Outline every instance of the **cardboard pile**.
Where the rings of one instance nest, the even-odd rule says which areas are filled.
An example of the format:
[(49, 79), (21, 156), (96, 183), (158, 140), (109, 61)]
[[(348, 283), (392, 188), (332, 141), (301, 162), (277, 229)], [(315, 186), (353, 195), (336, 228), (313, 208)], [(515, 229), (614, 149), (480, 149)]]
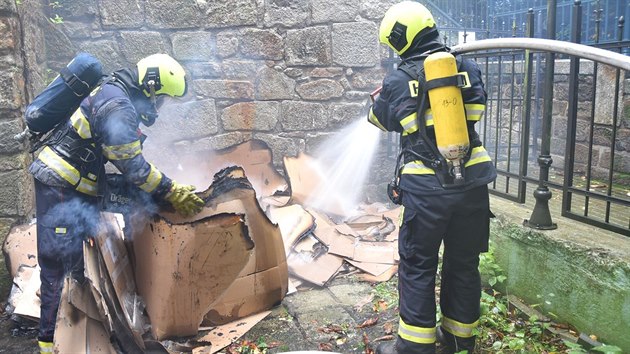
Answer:
[[(359, 272), (368, 281), (385, 281), (395, 273), (398, 261), (396, 247), (398, 209), (389, 210), (382, 205), (363, 206), (352, 218), (341, 218), (333, 203), (325, 210), (315, 210), (304, 203), (321, 182), (319, 175), (311, 171), (313, 159), (303, 154), (295, 158), (285, 158), (285, 170), (289, 183), (273, 168), (271, 151), (263, 142), (254, 140), (214, 153), (210, 162), (203, 161), (203, 170), (214, 177), (211, 187), (198, 194), (206, 203), (202, 212), (192, 218), (183, 218), (172, 211), (161, 210), (159, 214), (150, 214), (138, 204), (133, 215), (103, 213), (98, 233), (84, 248), (86, 282), (82, 283), (67, 278), (58, 318), (55, 345), (58, 352), (115, 352), (120, 349), (127, 353), (188, 351), (198, 353), (214, 353), (229, 345), (265, 316), (272, 307), (280, 303), (288, 291), (290, 273), (292, 286), (313, 285), (323, 286), (342, 270)], [(35, 318), (39, 315), (35, 225), (15, 227), (7, 238), (3, 248), (15, 285), (14, 303), (28, 309), (18, 314)]]

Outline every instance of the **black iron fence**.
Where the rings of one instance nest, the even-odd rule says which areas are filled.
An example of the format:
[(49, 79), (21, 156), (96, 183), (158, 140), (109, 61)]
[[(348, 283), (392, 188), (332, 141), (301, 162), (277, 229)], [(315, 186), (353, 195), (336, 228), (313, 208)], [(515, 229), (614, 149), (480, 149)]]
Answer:
[[(542, 229), (556, 228), (551, 218), (559, 215), (630, 236), (630, 72), (614, 67), (582, 58), (578, 52), (573, 55), (558, 55), (552, 52), (545, 53), (519, 49), (486, 51), (465, 54), (476, 60), (483, 73), (488, 99), (485, 117), (477, 127), (486, 148), (493, 158), (499, 177), (490, 187), (492, 194), (533, 207), (531, 218), (525, 221), (525, 225)], [(630, 50), (630, 41), (623, 39), (625, 23), (622, 18), (618, 23), (618, 41), (599, 44), (598, 38), (593, 38), (597, 46), (620, 53)], [(582, 6), (578, 1), (574, 3), (573, 14), (572, 42), (581, 43)], [(531, 10), (527, 19), (526, 36), (535, 37), (535, 13)]]

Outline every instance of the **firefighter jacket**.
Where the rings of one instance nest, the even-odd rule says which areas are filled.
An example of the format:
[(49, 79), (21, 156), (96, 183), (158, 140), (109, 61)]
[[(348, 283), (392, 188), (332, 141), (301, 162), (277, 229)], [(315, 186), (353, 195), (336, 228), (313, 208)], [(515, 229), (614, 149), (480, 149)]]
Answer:
[[(480, 71), (476, 63), (469, 59), (458, 58), (459, 70), (468, 72), (471, 87), (462, 89), (462, 96), (464, 103), (471, 146), (470, 158), (465, 163), (465, 182), (461, 187), (445, 189), (439, 181), (433, 169), (424, 165), (421, 160), (406, 159), (402, 169), (399, 185), (402, 190), (418, 194), (443, 194), (468, 190), (488, 183), (496, 179), (496, 171), (487, 152), (482, 145), (474, 128), (475, 123), (480, 120), (485, 109), (486, 95)], [(419, 129), (417, 115), (419, 101), (417, 95), (424, 95), (422, 84), (424, 80), (423, 62), (427, 55), (417, 55), (429, 51), (447, 50), (436, 41), (415, 50), (416, 55), (405, 56), (397, 69), (385, 77), (380, 94), (375, 100), (369, 112), (368, 121), (385, 131), (393, 131), (401, 134), (401, 149), (409, 148), (416, 142)], [(435, 143), (432, 112), (430, 106), (423, 112), (427, 136)]]
[(146, 106), (149, 101), (133, 83), (137, 74), (133, 71), (125, 69), (114, 73), (113, 80), (108, 80), (82, 101), (79, 107), (68, 121), (59, 125), (29, 168), (29, 172), (39, 181), (46, 185), (73, 189), (90, 196), (99, 196), (99, 187), (105, 187), (104, 164), (109, 161), (124, 175), (126, 180), (136, 185), (141, 189), (159, 198), (165, 197), (173, 182), (154, 166), (146, 161), (142, 154), (142, 135), (139, 129), (139, 107)]

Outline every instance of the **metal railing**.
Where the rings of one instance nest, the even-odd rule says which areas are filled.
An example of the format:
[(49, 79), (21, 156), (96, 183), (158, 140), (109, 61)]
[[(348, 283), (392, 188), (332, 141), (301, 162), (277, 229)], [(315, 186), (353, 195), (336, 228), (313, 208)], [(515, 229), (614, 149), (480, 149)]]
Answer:
[[(618, 24), (619, 41), (598, 47), (575, 44), (580, 42), (582, 8), (579, 2), (575, 2), (573, 14), (572, 42), (523, 38), (511, 38), (486, 40), (454, 46), (452, 50), (475, 59), (481, 68), (488, 97), (485, 119), (477, 127), (486, 148), (493, 158), (499, 177), (490, 187), (493, 194), (522, 204), (532, 205), (532, 217), (523, 223), (527, 226), (542, 229), (556, 228), (551, 218), (556, 214), (630, 237), (630, 57), (619, 54), (630, 50), (630, 41), (623, 41), (624, 22), (621, 18)], [(534, 14), (531, 10), (528, 17), (527, 35), (534, 38)]]

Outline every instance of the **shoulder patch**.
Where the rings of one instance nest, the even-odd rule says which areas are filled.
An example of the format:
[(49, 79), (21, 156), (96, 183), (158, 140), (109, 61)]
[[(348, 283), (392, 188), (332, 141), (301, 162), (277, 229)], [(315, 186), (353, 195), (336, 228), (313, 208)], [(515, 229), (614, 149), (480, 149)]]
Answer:
[(417, 80), (411, 80), (408, 82), (409, 86), (410, 96), (413, 97), (417, 97), (418, 95), (419, 88), (419, 84)]

